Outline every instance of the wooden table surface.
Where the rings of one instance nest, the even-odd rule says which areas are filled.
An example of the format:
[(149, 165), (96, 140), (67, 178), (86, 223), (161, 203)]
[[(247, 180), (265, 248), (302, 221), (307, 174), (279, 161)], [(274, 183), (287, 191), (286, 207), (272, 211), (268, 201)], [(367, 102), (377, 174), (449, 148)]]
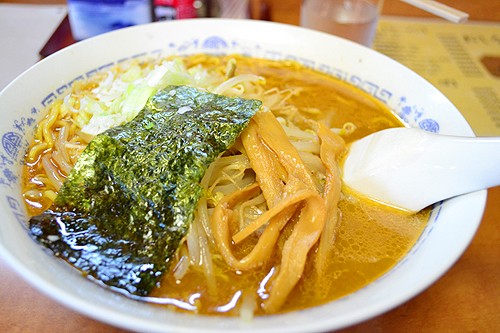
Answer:
[[(385, 314), (341, 331), (345, 333), (358, 332), (500, 332), (500, 187), (488, 190), (488, 199), (485, 212), (478, 232), (467, 250), (453, 267), (432, 286), (413, 299)], [(24, 281), (0, 258), (0, 332), (122, 332), (124, 331), (93, 320), (66, 308), (37, 291)], [(467, 0), (447, 0), (442, 2), (469, 13), (471, 20), (500, 22), (500, 1), (482, 0), (471, 1)], [(277, 0), (259, 0), (269, 8), (269, 16), (273, 21), (295, 24), (299, 21), (300, 0), (281, 1)], [(386, 0), (383, 14), (390, 15), (429, 17), (427, 13), (396, 0)], [(64, 0), (0, 0), (0, 2), (29, 3), (64, 3)]]

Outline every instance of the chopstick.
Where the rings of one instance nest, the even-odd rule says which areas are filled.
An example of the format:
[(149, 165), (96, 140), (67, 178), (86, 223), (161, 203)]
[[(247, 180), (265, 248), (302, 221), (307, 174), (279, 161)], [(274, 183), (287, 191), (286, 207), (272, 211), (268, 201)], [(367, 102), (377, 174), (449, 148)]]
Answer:
[(469, 15), (466, 13), (453, 8), (433, 0), (400, 0), (421, 9), (455, 23), (462, 23), (468, 20)]

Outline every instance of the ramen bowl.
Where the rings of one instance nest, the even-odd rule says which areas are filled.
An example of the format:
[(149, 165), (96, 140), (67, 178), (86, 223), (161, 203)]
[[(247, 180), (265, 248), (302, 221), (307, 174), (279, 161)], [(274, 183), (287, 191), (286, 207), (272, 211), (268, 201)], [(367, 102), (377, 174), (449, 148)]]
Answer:
[(480, 223), (486, 200), (486, 190), (453, 198), (434, 205), (426, 227), (416, 243), (402, 260), (385, 274), (364, 288), (335, 301), (317, 307), (275, 315), (256, 317), (249, 321), (228, 317), (204, 316), (173, 312), (168, 309), (139, 302), (104, 288), (82, 277), (80, 273), (63, 261), (49, 254), (27, 234), (27, 216), (21, 193), (21, 166), (35, 126), (49, 104), (64, 94), (73, 83), (87, 78), (102, 70), (128, 59), (204, 53), (218, 55), (237, 53), (254, 57), (276, 60), (295, 60), (309, 67), (341, 79), (369, 93), (387, 105), (409, 126), (443, 134), (473, 136), (473, 132), (460, 113), (446, 97), (425, 80), (404, 66), (372, 50), (340, 38), (298, 27), (267, 22), (212, 19), (199, 19), (156, 23), (119, 30), (77, 43), (41, 61), (21, 75), (1, 92), (0, 99), (4, 120), (0, 126), (1, 146), (0, 198), (2, 219), (0, 225), (0, 254), (22, 277), (41, 292), (70, 308), (95, 319), (123, 328), (140, 331), (213, 332), (306, 332), (334, 330), (361, 322), (396, 307), (424, 290), (446, 272), (462, 254), (472, 239)]

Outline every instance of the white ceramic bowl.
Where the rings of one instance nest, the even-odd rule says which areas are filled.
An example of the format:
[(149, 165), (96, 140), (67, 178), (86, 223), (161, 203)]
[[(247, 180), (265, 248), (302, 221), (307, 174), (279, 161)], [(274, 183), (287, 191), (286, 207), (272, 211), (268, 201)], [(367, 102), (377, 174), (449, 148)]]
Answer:
[(480, 222), (486, 199), (486, 190), (457, 197), (436, 205), (426, 228), (416, 244), (404, 259), (385, 275), (361, 290), (326, 305), (286, 314), (255, 318), (252, 322), (243, 322), (236, 318), (208, 317), (174, 313), (164, 309), (137, 302), (107, 290), (83, 278), (66, 263), (49, 255), (27, 235), (26, 216), (20, 192), (20, 178), (23, 156), (36, 124), (45, 106), (65, 92), (73, 81), (90, 76), (97, 71), (128, 58), (141, 56), (202, 53), (217, 54), (241, 53), (246, 55), (275, 59), (292, 59), (340, 78), (368, 92), (384, 102), (411, 126), (441, 133), (472, 136), (473, 132), (459, 112), (438, 90), (416, 74), (394, 61), (369, 49), (339, 38), (293, 26), (265, 22), (206, 19), (198, 19), (152, 24), (120, 30), (81, 42), (65, 49), (41, 61), (21, 75), (1, 92), (0, 99), (3, 120), (0, 125), (1, 146), (0, 151), (0, 198), (1, 212), (0, 235), (0, 254), (21, 276), (42, 292), (71, 308), (96, 319), (121, 327), (139, 331), (214, 332), (234, 331), (285, 332), (306, 332), (338, 329), (371, 318), (399, 305), (425, 289), (449, 269), (470, 243)]

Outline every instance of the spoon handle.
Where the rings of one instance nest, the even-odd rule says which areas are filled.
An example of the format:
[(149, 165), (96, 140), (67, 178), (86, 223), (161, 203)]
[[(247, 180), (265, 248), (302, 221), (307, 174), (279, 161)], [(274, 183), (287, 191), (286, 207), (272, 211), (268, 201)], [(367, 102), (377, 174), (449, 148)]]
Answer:
[[(496, 186), (500, 185), (500, 138), (496, 137), (488, 137), (476, 138), (439, 136), (440, 144), (434, 148), (434, 159), (444, 167), (448, 167), (449, 172), (442, 175), (449, 184), (450, 188), (450, 195), (456, 195)], [(443, 150), (438, 151), (439, 147)]]

